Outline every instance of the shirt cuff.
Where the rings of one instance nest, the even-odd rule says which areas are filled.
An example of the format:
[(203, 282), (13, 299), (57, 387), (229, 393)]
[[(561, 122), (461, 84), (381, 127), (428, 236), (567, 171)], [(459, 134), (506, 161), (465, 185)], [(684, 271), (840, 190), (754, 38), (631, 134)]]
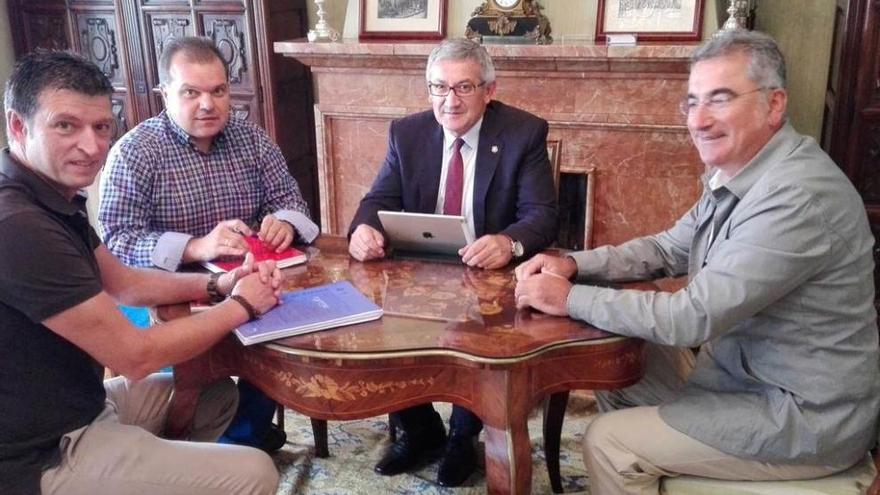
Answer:
[(567, 253), (565, 254), (574, 260), (577, 266), (577, 278), (594, 276), (596, 274), (602, 272), (602, 266), (597, 255), (589, 250)]
[(158, 239), (152, 253), (151, 258), (152, 263), (157, 267), (169, 271), (176, 271), (179, 267), (187, 244), (193, 236), (186, 234), (174, 232), (165, 232)]
[(293, 210), (280, 210), (274, 213), (277, 219), (285, 221), (291, 224), (295, 229), (297, 236), (301, 238), (305, 243), (311, 243), (317, 237), (320, 232), (319, 227), (301, 212)]
[(592, 322), (593, 305), (597, 294), (603, 288), (587, 285), (573, 285), (568, 295), (566, 303), (567, 309), (570, 316), (575, 319), (587, 322)]

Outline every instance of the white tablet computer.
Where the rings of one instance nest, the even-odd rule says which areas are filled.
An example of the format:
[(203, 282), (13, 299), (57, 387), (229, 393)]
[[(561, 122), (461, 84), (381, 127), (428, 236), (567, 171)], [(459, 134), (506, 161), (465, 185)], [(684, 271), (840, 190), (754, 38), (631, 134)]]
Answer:
[(457, 251), (473, 241), (467, 230), (467, 225), (463, 216), (457, 216), (391, 211), (378, 211), (379, 219), (396, 256), (411, 256), (426, 255), (430, 257), (438, 255), (459, 258)]

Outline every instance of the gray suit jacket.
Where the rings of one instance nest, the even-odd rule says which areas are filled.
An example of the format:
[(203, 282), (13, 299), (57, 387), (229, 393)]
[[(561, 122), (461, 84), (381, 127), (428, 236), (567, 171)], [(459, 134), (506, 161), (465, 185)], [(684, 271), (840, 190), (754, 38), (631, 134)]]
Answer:
[[(717, 449), (736, 456), (770, 462), (846, 464), (858, 461), (876, 441), (877, 416), (880, 409), (880, 376), (878, 372), (878, 332), (874, 307), (872, 237), (862, 201), (848, 179), (811, 138), (800, 135), (788, 124), (777, 133), (743, 171), (715, 192), (706, 187), (700, 201), (668, 231), (615, 246), (574, 254), (581, 275), (618, 280), (689, 274), (689, 285), (675, 294), (622, 291), (578, 285), (569, 294), (568, 307), (572, 315), (608, 330), (662, 344), (693, 347), (703, 344), (696, 365), (679, 397), (660, 407), (661, 418), (674, 428)], [(716, 219), (717, 231), (711, 244), (707, 242), (715, 203), (736, 205)]]

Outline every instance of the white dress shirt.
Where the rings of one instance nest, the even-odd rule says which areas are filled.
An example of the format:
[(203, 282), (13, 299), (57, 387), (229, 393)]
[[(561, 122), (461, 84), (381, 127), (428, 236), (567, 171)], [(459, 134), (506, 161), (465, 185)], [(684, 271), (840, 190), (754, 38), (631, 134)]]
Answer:
[[(473, 213), (473, 191), (476, 160), (480, 131), (483, 120), (482, 118), (461, 137), (464, 142), (460, 150), (463, 162), (463, 182), (461, 214), (466, 220), (468, 232), (472, 239), (476, 239)], [(452, 155), (454, 143), (457, 137), (444, 128), (444, 137), (442, 167), (437, 202), (435, 209), (435, 214), (442, 214), (444, 209), (447, 173)]]

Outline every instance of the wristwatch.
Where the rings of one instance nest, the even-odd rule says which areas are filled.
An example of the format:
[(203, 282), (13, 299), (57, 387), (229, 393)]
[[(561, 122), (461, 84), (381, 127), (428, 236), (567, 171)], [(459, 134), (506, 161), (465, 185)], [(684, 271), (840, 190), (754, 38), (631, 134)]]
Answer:
[(524, 248), (521, 242), (517, 241), (512, 238), (508, 237), (511, 243), (511, 253), (514, 258), (518, 258), (524, 255)]

